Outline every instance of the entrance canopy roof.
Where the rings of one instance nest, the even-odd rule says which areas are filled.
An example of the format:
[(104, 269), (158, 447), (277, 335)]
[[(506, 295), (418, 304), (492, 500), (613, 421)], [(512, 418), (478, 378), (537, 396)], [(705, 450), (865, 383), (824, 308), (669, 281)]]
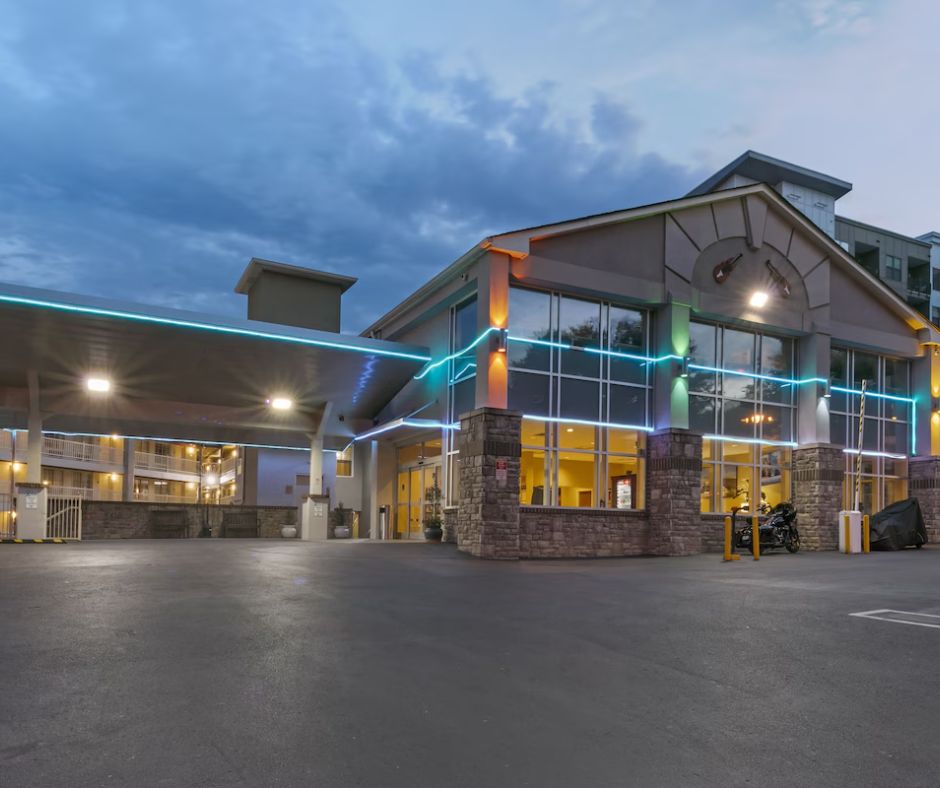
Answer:
[[(29, 379), (37, 380), (44, 431), (106, 434), (303, 448), (310, 446), (309, 436), (321, 427), (328, 448), (342, 448), (351, 436), (370, 427), (375, 414), (429, 359), (428, 349), (400, 343), (136, 304), (4, 284), (0, 284), (0, 427), (25, 428), (30, 399)], [(106, 393), (87, 391), (88, 377), (107, 379), (112, 389)], [(288, 410), (273, 410), (267, 402), (275, 398), (288, 398), (294, 405)]]

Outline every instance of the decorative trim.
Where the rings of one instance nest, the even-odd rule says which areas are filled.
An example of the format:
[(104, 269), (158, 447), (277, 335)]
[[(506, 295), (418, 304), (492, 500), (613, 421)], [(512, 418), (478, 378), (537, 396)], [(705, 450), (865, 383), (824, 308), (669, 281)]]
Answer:
[(817, 468), (809, 468), (807, 469), (798, 469), (793, 471), (793, 481), (798, 482), (820, 481), (835, 482), (842, 483), (845, 474), (843, 469)]
[(940, 478), (933, 476), (931, 477), (912, 479), (909, 480), (909, 488), (913, 490), (923, 490), (936, 489), (940, 488)]
[(521, 457), (521, 442), (492, 439), (460, 440), (459, 447), (461, 455), (468, 456), (493, 455), (517, 458)]
[(679, 470), (684, 471), (696, 472), (700, 473), (703, 466), (701, 458), (678, 457), (674, 456), (650, 458), (647, 461), (648, 472)]

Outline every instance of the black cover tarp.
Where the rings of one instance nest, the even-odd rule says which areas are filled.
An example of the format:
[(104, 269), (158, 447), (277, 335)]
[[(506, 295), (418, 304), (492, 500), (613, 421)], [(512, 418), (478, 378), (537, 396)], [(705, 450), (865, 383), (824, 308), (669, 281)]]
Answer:
[(927, 536), (923, 517), (917, 498), (910, 498), (890, 505), (870, 518), (870, 543), (872, 549), (889, 550), (897, 550), (905, 547), (926, 544)]

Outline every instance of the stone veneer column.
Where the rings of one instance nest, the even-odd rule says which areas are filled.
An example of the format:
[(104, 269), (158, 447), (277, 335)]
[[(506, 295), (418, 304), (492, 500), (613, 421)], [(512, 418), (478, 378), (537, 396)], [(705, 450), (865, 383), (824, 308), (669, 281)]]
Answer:
[(816, 550), (836, 549), (838, 545), (838, 516), (842, 507), (845, 455), (840, 447), (829, 444), (810, 444), (793, 449), (793, 503), (797, 511), (797, 523), (803, 547)]
[[(521, 412), (485, 407), (460, 416), (461, 425), (457, 440), (460, 456), (459, 510), (457, 516), (457, 548), (480, 558), (510, 560), (519, 558), (519, 480), (521, 449)], [(497, 475), (497, 465), (505, 463), (505, 478)]]
[(653, 555), (671, 556), (696, 554), (703, 551), (701, 505), (702, 436), (682, 429), (665, 429), (649, 434), (647, 441), (647, 508), (649, 515), (649, 552)]
[(940, 541), (940, 457), (934, 456), (923, 457), (913, 457), (909, 459), (910, 496), (918, 499), (923, 515), (928, 534), (928, 539), (931, 544)]
[(444, 507), (442, 514), (442, 542), (457, 544), (457, 529), (458, 507)]

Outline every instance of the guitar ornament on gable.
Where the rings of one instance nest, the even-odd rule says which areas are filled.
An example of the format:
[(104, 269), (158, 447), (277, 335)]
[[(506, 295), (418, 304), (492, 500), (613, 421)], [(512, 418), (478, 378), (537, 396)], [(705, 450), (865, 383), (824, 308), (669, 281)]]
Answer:
[(713, 277), (717, 284), (722, 284), (727, 279), (739, 261), (743, 257), (743, 253), (738, 253), (736, 256), (730, 257), (722, 261), (716, 265), (713, 271)]

